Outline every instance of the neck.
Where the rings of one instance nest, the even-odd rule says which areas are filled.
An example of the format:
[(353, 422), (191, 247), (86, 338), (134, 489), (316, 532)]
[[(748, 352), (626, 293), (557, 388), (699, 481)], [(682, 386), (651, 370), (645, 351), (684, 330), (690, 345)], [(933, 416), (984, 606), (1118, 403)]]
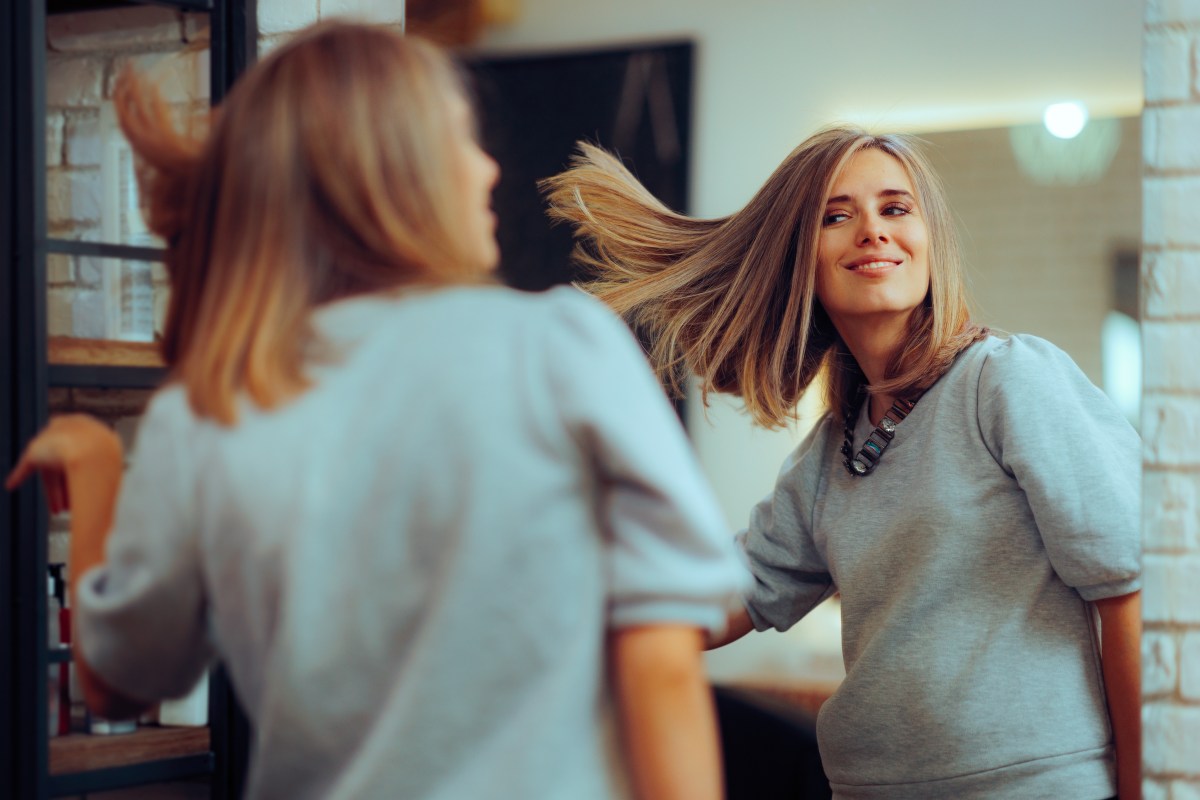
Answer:
[[(907, 315), (888, 315), (848, 320), (834, 320), (835, 327), (870, 384), (877, 385), (884, 380), (888, 363), (902, 342), (907, 330)], [(890, 395), (872, 393), (869, 414), (872, 424), (878, 425), (883, 415), (891, 406), (896, 399)]]

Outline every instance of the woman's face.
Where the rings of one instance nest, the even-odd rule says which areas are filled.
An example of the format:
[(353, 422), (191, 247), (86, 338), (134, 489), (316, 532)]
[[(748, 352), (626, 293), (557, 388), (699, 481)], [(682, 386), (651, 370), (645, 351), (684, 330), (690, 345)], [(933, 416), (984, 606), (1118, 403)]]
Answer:
[(900, 160), (878, 149), (865, 149), (854, 154), (832, 184), (824, 210), (818, 249), (817, 296), (838, 330), (845, 333), (847, 325), (860, 325), (908, 314), (922, 303), (929, 289), (928, 230), (910, 176)]
[(451, 112), (460, 204), (458, 224), (472, 267), (491, 271), (499, 264), (499, 247), (495, 237), (496, 217), (491, 208), (491, 195), (499, 176), (499, 165), (480, 147), (476, 138), (473, 114), (466, 100), (456, 95), (451, 102)]

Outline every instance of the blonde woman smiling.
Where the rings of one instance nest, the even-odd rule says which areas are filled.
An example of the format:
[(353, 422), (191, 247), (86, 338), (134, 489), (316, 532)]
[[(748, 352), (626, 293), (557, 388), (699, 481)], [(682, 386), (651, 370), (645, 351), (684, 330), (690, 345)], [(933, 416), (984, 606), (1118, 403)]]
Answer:
[(546, 183), (554, 217), (575, 225), (581, 261), (595, 273), (589, 290), (653, 334), (653, 358), (662, 377), (678, 385), (687, 372), (698, 377), (702, 390), (737, 394), (760, 425), (780, 426), (818, 375), (825, 379), (828, 413), (782, 466), (774, 491), (756, 507), (738, 540), (756, 579), (714, 647), (757, 629), (786, 629), (835, 592), (841, 593), (846, 680), (820, 712), (816, 734), (835, 798), (871, 800), (1066, 797), (1082, 800), (1140, 797), (1139, 646), (1139, 441), (1123, 417), (1062, 351), (1033, 335), (993, 336), (970, 320), (953, 224), (938, 178), (908, 139), (840, 128), (820, 132), (796, 148), (743, 210), (722, 219), (690, 219), (661, 206), (612, 156), (587, 145), (571, 169)]

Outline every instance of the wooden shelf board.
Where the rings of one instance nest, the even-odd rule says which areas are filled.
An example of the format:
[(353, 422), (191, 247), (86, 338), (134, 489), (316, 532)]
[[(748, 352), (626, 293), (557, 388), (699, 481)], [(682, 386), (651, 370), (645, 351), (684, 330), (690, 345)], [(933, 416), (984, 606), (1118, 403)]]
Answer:
[(165, 366), (157, 343), (147, 342), (128, 342), (112, 340), (90, 339), (60, 336), (53, 336), (48, 338), (48, 360), (50, 364), (59, 365), (113, 366), (132, 367), (149, 367), (160, 368)]
[(767, 697), (803, 711), (815, 719), (825, 701), (835, 693), (841, 681), (784, 682), (779, 683), (750, 681), (726, 683), (722, 684), (730, 689), (741, 690)]
[(57, 775), (132, 765), (156, 760), (207, 753), (211, 748), (211, 733), (208, 727), (186, 728), (145, 726), (132, 733), (108, 735), (75, 734), (51, 738), (49, 744), (49, 771), (51, 775)]

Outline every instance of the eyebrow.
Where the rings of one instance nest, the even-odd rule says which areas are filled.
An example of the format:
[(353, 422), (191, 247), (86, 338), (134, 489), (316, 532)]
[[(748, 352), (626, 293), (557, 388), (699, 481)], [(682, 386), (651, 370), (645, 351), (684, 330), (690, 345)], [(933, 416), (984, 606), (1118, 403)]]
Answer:
[[(906, 198), (911, 201), (914, 201), (912, 194), (908, 191), (896, 189), (886, 189), (879, 192), (878, 197), (895, 197), (897, 196)], [(849, 195), (841, 195), (827, 199), (827, 204), (846, 202), (851, 201), (853, 198)]]

